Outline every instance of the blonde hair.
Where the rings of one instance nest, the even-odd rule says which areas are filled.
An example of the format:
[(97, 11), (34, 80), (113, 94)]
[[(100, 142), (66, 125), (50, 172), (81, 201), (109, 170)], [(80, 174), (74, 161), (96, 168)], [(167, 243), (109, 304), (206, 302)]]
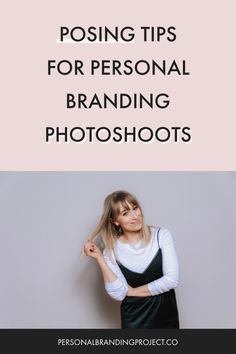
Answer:
[[(137, 206), (141, 211), (142, 217), (143, 217), (143, 213), (140, 205), (137, 199), (133, 195), (126, 191), (115, 191), (106, 197), (104, 202), (104, 206), (103, 213), (98, 224), (94, 230), (89, 237), (90, 240), (94, 240), (97, 236), (101, 236), (103, 246), (108, 252), (108, 254), (111, 254), (112, 250), (115, 254), (114, 245), (118, 237), (122, 235), (124, 231), (119, 227), (118, 229), (113, 222), (116, 218), (120, 212), (120, 203), (124, 208), (128, 207), (127, 202), (133, 206)], [(146, 225), (143, 218), (143, 226), (140, 232), (140, 239), (144, 245), (148, 244), (151, 238), (151, 227)]]

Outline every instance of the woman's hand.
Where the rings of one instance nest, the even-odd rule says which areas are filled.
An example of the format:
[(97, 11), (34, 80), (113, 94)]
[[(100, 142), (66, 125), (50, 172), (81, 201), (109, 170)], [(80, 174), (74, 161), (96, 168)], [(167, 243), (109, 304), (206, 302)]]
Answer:
[(100, 250), (93, 241), (89, 240), (88, 240), (86, 244), (84, 246), (84, 251), (86, 255), (96, 259), (97, 261), (101, 256), (102, 258), (102, 254)]
[(128, 291), (127, 296), (144, 297), (152, 296), (151, 295), (151, 294), (148, 288), (148, 285), (146, 284), (135, 288), (134, 288), (128, 285)]

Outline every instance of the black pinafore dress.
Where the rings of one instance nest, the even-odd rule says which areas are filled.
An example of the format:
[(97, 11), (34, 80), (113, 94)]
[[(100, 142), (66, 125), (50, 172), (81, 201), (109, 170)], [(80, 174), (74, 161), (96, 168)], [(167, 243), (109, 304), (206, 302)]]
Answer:
[[(158, 295), (145, 297), (125, 297), (121, 304), (121, 326), (123, 329), (128, 328), (171, 328), (179, 328), (179, 322), (177, 305), (174, 288), (169, 291)], [(163, 276), (162, 267), (162, 253), (159, 244), (159, 233), (160, 229), (155, 230), (159, 249), (151, 262), (144, 272), (138, 273), (130, 270), (117, 261), (117, 263), (130, 286), (135, 288), (146, 284), (155, 280)]]

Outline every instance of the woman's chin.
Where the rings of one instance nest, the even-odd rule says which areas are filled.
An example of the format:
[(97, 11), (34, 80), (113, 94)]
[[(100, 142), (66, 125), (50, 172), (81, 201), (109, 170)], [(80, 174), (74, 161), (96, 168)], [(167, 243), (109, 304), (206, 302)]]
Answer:
[(136, 223), (138, 224), (133, 224), (131, 228), (131, 230), (136, 231), (141, 231), (142, 227), (142, 224), (140, 223)]

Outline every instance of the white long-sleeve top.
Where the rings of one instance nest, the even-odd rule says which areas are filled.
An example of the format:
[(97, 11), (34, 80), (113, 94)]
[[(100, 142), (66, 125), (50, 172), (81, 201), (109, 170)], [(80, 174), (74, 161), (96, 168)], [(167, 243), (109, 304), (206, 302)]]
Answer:
[[(172, 236), (169, 230), (161, 228), (159, 232), (159, 245), (158, 247), (157, 234), (157, 229), (152, 228), (151, 240), (147, 246), (143, 246), (141, 241), (131, 244), (127, 244), (122, 242), (117, 239), (115, 246), (116, 259), (123, 265), (130, 270), (141, 274), (148, 267), (155, 256), (160, 245), (162, 252), (162, 266), (163, 276), (147, 284), (150, 292), (152, 296), (166, 292), (174, 288), (178, 285), (179, 277), (179, 269), (177, 256)], [(103, 250), (103, 256), (104, 260), (117, 277), (116, 281), (104, 283), (106, 291), (113, 299), (121, 301), (126, 297), (128, 290), (128, 284), (115, 259), (114, 253), (112, 252), (109, 258), (107, 251)]]

